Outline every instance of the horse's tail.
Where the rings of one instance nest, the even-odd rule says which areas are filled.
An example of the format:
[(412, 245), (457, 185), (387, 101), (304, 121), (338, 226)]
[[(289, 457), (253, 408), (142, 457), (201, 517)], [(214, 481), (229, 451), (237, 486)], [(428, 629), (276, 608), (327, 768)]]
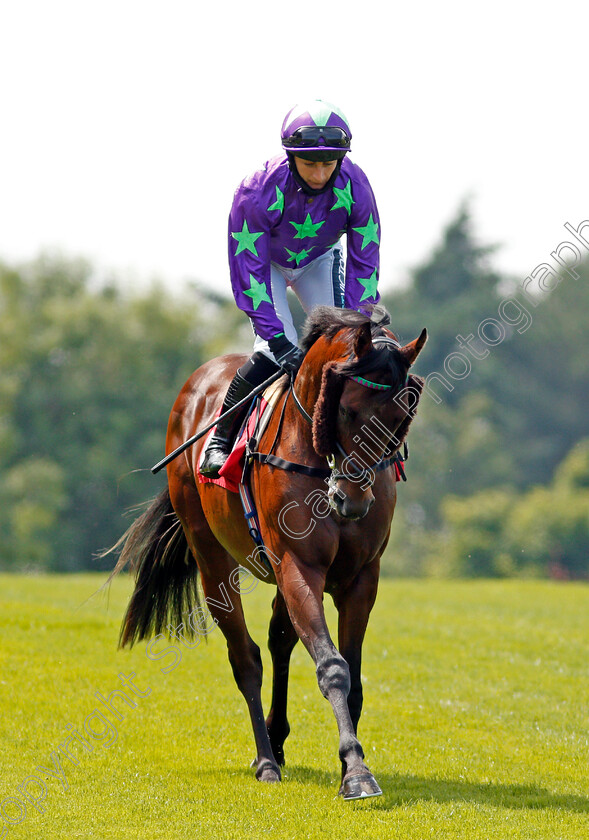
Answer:
[(191, 623), (187, 617), (196, 608), (201, 608), (197, 584), (198, 568), (188, 546), (181, 523), (172, 506), (167, 487), (136, 520), (110, 551), (120, 551), (120, 555), (109, 581), (128, 564), (135, 575), (135, 587), (124, 617), (119, 638), (119, 647), (130, 646), (137, 642), (163, 632), (169, 634), (168, 626), (172, 624), (172, 629), (183, 623), (185, 636), (191, 636)]

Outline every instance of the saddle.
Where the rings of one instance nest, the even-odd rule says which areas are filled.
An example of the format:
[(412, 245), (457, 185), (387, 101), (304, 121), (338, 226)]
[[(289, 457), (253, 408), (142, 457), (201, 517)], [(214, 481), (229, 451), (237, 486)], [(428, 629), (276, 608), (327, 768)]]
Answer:
[(199, 483), (214, 483), (231, 492), (239, 493), (245, 464), (245, 454), (248, 441), (255, 435), (258, 441), (266, 428), (278, 401), (288, 386), (288, 377), (283, 377), (273, 383), (258, 396), (252, 399), (252, 405), (244, 422), (237, 436), (230, 455), (220, 471), (219, 478), (210, 478), (203, 476), (200, 472), (200, 465), (210, 439), (215, 431), (214, 426), (205, 439), (198, 465), (197, 479)]

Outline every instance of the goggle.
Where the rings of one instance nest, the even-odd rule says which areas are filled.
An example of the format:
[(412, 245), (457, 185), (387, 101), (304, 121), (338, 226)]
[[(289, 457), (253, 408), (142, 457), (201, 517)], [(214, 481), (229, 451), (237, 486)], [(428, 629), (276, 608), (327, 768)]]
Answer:
[(350, 144), (351, 139), (344, 130), (336, 126), (306, 126), (298, 129), (291, 135), (283, 140), (283, 146), (291, 148), (310, 148), (320, 145), (320, 140), (324, 141), (321, 145), (338, 148), (348, 148)]

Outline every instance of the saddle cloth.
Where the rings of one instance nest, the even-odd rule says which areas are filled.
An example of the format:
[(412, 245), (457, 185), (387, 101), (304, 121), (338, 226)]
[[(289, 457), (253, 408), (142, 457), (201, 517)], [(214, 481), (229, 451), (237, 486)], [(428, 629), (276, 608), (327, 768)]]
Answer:
[[(221, 469), (218, 478), (214, 479), (203, 476), (200, 472), (200, 466), (207, 446), (215, 430), (214, 426), (207, 436), (200, 455), (197, 476), (198, 483), (214, 483), (232, 492), (238, 492), (243, 472), (246, 443), (256, 431), (258, 442), (272, 415), (275, 406), (288, 384), (288, 379), (284, 377), (271, 384), (260, 396), (254, 399), (259, 401), (258, 407), (250, 413), (240, 432), (237, 437), (229, 457)], [(220, 408), (216, 416), (220, 414)]]

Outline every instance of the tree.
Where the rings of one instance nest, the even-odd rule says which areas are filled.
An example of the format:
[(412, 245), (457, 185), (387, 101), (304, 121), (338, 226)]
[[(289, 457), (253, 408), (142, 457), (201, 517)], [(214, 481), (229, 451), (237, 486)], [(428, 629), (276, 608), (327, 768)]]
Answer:
[[(447, 496), (472, 497), (476, 502), (483, 491), (504, 487), (517, 494), (550, 478), (573, 445), (586, 434), (586, 418), (589, 411), (589, 371), (585, 361), (589, 353), (589, 335), (586, 329), (586, 313), (589, 309), (589, 261), (577, 268), (581, 279), (575, 280), (563, 273), (553, 292), (530, 302), (515, 281), (498, 275), (487, 266), (490, 249), (478, 245), (472, 237), (468, 213), (463, 207), (444, 233), (441, 244), (424, 265), (413, 272), (408, 289), (385, 296), (383, 301), (393, 315), (393, 328), (405, 342), (425, 324), (430, 337), (415, 371), (427, 377), (433, 370), (445, 376), (451, 390), (436, 380), (424, 391), (410, 438), (411, 458), (407, 466), (409, 483), (402, 487), (391, 546), (384, 565), (402, 571), (423, 571), (432, 558), (428, 548), (448, 524), (444, 501)], [(492, 320), (501, 324), (500, 342), (486, 348), (478, 340), (471, 344), (482, 358), (468, 358), (471, 368), (463, 378), (450, 376), (447, 369), (452, 352), (470, 355), (462, 342)], [(500, 313), (509, 299), (510, 316), (502, 323)]]
[(487, 489), (466, 497), (446, 496), (441, 504), (443, 524), (431, 537), (423, 565), (430, 573), (459, 576), (477, 576), (496, 577), (515, 575), (551, 576), (561, 578), (589, 578), (589, 438), (573, 448), (548, 486), (535, 486), (523, 493), (518, 493), (512, 488)]
[(86, 263), (45, 257), (21, 270), (0, 266), (0, 499), (3, 503), (0, 518), (0, 564), (6, 568), (34, 566), (62, 570), (99, 567), (93, 559), (96, 552), (115, 542), (125, 525), (121, 512), (158, 492), (166, 476), (153, 477), (148, 468), (163, 455), (167, 419), (176, 394), (192, 370), (207, 359), (218, 340), (220, 323), (224, 324), (233, 342), (239, 333), (234, 305), (206, 299), (200, 289), (177, 299), (157, 286), (139, 294), (126, 294), (114, 285), (101, 286)]

